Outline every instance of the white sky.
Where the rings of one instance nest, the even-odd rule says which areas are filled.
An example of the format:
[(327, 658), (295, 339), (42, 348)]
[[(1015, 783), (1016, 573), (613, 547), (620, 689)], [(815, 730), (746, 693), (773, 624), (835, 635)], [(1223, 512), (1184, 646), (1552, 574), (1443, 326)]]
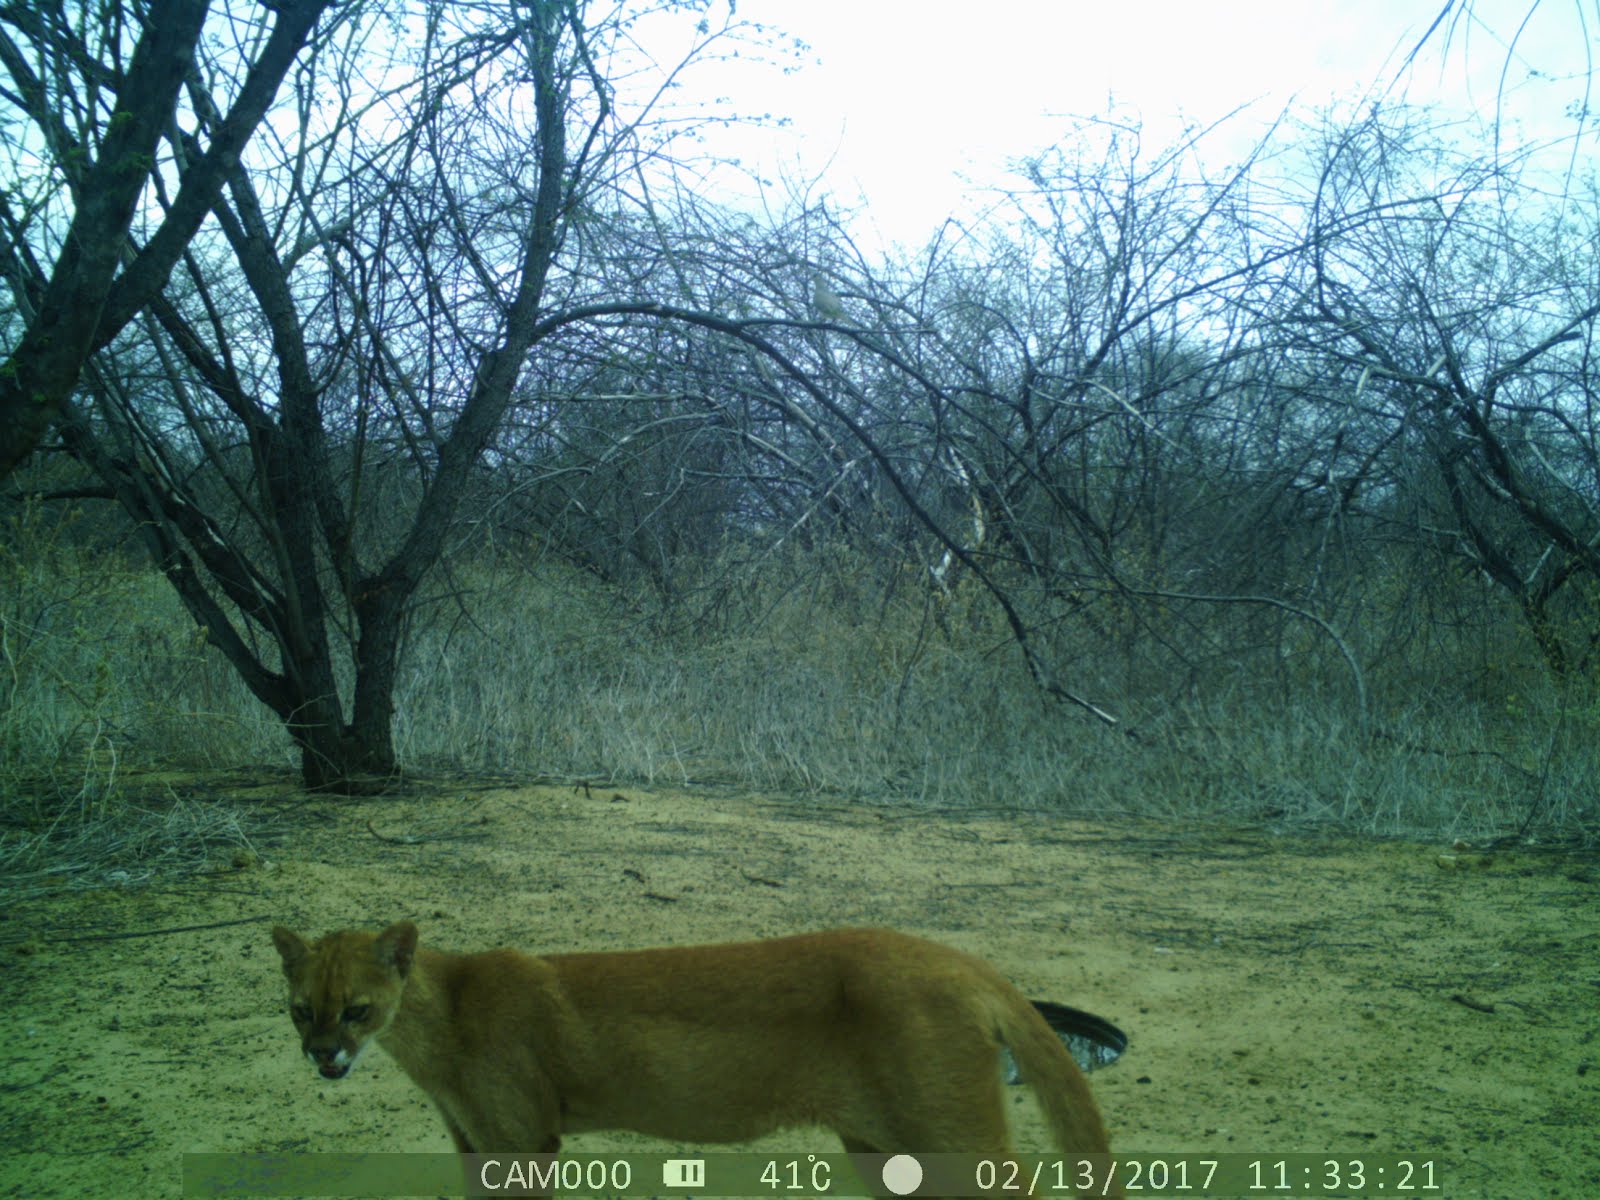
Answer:
[[(810, 43), (813, 61), (787, 77), (772, 66), (709, 64), (691, 70), (677, 102), (716, 105), (723, 96), (739, 111), (791, 118), (794, 129), (728, 132), (712, 148), (741, 158), (769, 177), (826, 174), (821, 191), (844, 205), (863, 198), (881, 235), (918, 244), (974, 190), (1004, 179), (1004, 162), (1060, 141), (1073, 117), (1104, 113), (1110, 100), (1143, 118), (1147, 146), (1166, 146), (1183, 121), (1211, 123), (1243, 103), (1252, 106), (1217, 145), (1218, 160), (1234, 159), (1291, 100), (1311, 108), (1377, 94), (1459, 110), (1492, 111), (1510, 44), (1531, 0), (1474, 0), (1471, 19), (1457, 27), (1447, 57), (1438, 38), (1389, 92), (1401, 62), (1445, 4), (1438, 0), (968, 0), (737, 0), (737, 17), (775, 26)], [(1566, 103), (1582, 99), (1587, 73), (1578, 7), (1544, 0), (1528, 22), (1504, 82), (1515, 116), (1544, 137), (1573, 131), (1559, 120)]]

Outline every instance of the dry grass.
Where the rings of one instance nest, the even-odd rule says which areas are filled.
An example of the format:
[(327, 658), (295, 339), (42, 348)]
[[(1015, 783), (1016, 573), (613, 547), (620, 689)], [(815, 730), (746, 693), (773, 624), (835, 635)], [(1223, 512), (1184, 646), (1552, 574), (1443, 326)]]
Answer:
[[(769, 792), (817, 791), (945, 808), (973, 806), (1280, 825), (1323, 823), (1371, 833), (1482, 837), (1524, 832), (1563, 837), (1594, 832), (1595, 721), (1519, 674), (1519, 698), (1464, 693), (1433, 646), (1425, 664), (1386, 661), (1370, 675), (1373, 724), (1360, 731), (1341, 663), (1257, 667), (1244, 655), (1177, 686), (1154, 648), (1102, 652), (1092, 638), (1058, 649), (1076, 684), (1125, 717), (1127, 733), (1109, 731), (1039, 694), (993, 616), (975, 596), (932, 605), (920, 588), (874, 588), (845, 571), (824, 572), (801, 563), (747, 580), (710, 620), (668, 628), (657, 611), (552, 568), (535, 577), (486, 569), (469, 578), (468, 604), (417, 613), (397, 694), (396, 747), (408, 767), (667, 783), (730, 782)], [(151, 813), (114, 826), (118, 773), (130, 767), (292, 766), (289, 740), (194, 631), (161, 580), (142, 570), (91, 570), (60, 551), (31, 566), (11, 561), (0, 660), (0, 777), (13, 818), (0, 865), (25, 874), (35, 851), (77, 856), (76, 843), (38, 828), (47, 815), (94, 839), (155, 845)], [(36, 811), (16, 817), (23, 793)]]
[[(52, 893), (99, 888), (133, 888), (159, 877), (168, 879), (242, 864), (258, 857), (245, 821), (237, 808), (212, 796), (182, 795), (169, 786), (110, 789), (91, 802), (53, 804), (49, 787), (11, 794), (0, 811), (0, 904)], [(55, 808), (48, 818), (40, 810)]]

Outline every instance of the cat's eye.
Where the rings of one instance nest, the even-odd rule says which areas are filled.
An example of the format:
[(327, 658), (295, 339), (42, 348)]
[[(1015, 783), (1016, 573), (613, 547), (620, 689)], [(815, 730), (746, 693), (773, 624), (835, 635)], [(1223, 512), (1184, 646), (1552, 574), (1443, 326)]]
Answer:
[(309, 1022), (313, 1016), (309, 1005), (301, 1004), (293, 1004), (291, 1007), (291, 1014), (293, 1019), (298, 1022)]
[(345, 1023), (354, 1023), (364, 1021), (368, 1014), (370, 1005), (353, 1005), (344, 1009), (341, 1019)]

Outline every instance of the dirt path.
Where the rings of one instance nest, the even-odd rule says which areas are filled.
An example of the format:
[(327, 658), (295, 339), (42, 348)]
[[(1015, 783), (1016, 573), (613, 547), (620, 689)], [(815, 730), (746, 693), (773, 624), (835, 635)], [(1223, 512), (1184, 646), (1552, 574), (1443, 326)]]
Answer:
[[(308, 933), (411, 916), (434, 943), (453, 948), (599, 949), (752, 937), (844, 924), (889, 924), (976, 952), (997, 963), (1031, 995), (1067, 1001), (1115, 1020), (1133, 1039), (1124, 1061), (1091, 1077), (1119, 1151), (1419, 1154), (1438, 1161), (1446, 1197), (1600, 1197), (1600, 865), (1595, 858), (1523, 850), (1480, 857), (1435, 846), (1249, 832), (1180, 833), (1151, 824), (1099, 825), (1040, 816), (921, 812), (720, 794), (486, 785), (456, 781), (377, 802), (307, 800), (281, 787), (230, 790), (256, 822), (261, 862), (141, 891), (80, 892), (12, 905), (0, 921), (0, 1197), (176, 1196), (184, 1150), (449, 1150), (434, 1111), (391, 1062), (377, 1055), (336, 1085), (318, 1079), (299, 1056), (267, 927), (278, 920)], [(573, 1149), (671, 1148), (593, 1134), (569, 1141)], [(772, 1145), (835, 1152), (827, 1135), (794, 1133)], [(221, 927), (103, 940), (100, 936), (224, 923)], [(1024, 1114), (1019, 1141), (1044, 1151)]]

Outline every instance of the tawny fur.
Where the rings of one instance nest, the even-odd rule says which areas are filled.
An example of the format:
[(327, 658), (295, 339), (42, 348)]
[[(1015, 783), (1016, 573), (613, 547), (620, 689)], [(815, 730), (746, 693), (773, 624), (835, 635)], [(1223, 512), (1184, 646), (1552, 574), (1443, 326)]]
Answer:
[(1012, 1153), (998, 1067), (998, 1048), (1008, 1046), (1036, 1094), (1061, 1152), (1107, 1154), (1102, 1120), (1078, 1065), (1029, 1001), (986, 962), (956, 950), (887, 929), (840, 930), (753, 942), (536, 958), (508, 949), (459, 955), (418, 947), (416, 926), (401, 921), (379, 934), (340, 931), (309, 945), (284, 927), (274, 929), (305, 1051), (328, 1075), (340, 1074), (373, 1037), (435, 1102), (460, 1152), (555, 1152), (565, 1132), (621, 1128), (688, 1144), (740, 1141), (788, 1127), (831, 1127), (851, 1152)]

